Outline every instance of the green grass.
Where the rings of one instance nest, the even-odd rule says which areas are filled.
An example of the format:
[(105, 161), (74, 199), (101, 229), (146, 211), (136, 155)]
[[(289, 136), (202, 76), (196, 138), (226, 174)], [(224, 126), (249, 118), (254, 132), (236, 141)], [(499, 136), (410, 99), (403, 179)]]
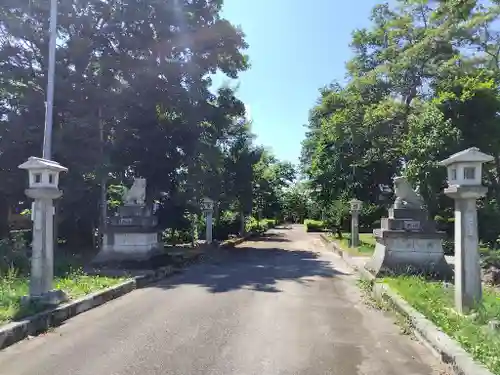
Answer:
[[(21, 319), (44, 309), (42, 306), (21, 306), (20, 301), (21, 297), (27, 295), (29, 291), (29, 278), (25, 276), (18, 276), (15, 272), (11, 271), (0, 277), (0, 325), (11, 321)], [(125, 278), (114, 278), (98, 276), (92, 276), (84, 274), (81, 270), (72, 270), (65, 275), (54, 278), (54, 287), (65, 291), (72, 300), (117, 284), (125, 280)]]
[(360, 246), (354, 248), (350, 248), (349, 245), (350, 233), (342, 233), (343, 237), (340, 241), (334, 234), (330, 236), (331, 239), (336, 241), (342, 248), (354, 256), (371, 256), (373, 253), (376, 245), (376, 241), (372, 233), (360, 233), (359, 238), (360, 236)]
[(476, 313), (469, 316), (460, 315), (454, 309), (453, 286), (447, 287), (441, 282), (434, 282), (418, 277), (402, 276), (404, 277), (387, 278), (382, 280), (396, 291), (417, 310), (429, 319), (446, 333), (460, 343), (464, 349), (470, 353), (475, 359), (481, 362), (495, 374), (500, 375), (500, 331), (493, 332), (487, 328), (488, 321), (500, 319), (500, 293), (492, 289), (485, 289), (482, 305), (477, 309)]

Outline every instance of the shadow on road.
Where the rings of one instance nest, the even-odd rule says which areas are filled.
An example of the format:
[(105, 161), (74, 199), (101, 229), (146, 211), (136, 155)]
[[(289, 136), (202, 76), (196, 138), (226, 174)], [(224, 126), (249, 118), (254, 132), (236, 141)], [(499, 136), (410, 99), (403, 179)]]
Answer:
[(286, 225), (282, 224), (277, 226), (276, 225), (275, 229), (282, 230), (291, 230), (293, 229), (292, 224), (288, 224)]
[(294, 280), (301, 283), (308, 282), (302, 278), (318, 276), (328, 278), (346, 274), (332, 268), (329, 262), (319, 259), (318, 254), (308, 251), (295, 251), (276, 248), (267, 248), (241, 247), (222, 251), (218, 259), (191, 267), (182, 274), (163, 281), (153, 286), (169, 289), (184, 285), (197, 285), (205, 287), (212, 293), (221, 293), (241, 289), (245, 289), (272, 293), (281, 292), (275, 285), (282, 280)]
[(266, 233), (258, 237), (252, 238), (251, 239), (252, 242), (291, 242), (290, 240), (286, 238), (284, 234), (280, 233)]

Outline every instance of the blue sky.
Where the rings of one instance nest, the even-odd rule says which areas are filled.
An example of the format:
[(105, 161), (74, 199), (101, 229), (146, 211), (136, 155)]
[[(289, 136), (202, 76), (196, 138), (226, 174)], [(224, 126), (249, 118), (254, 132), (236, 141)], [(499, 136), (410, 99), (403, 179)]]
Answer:
[[(252, 66), (250, 70), (240, 75), (238, 97), (250, 108), (250, 115), (253, 121), (253, 132), (257, 134), (257, 142), (271, 148), (278, 158), (296, 163), (300, 155), (301, 142), (304, 138), (309, 109), (314, 105), (318, 95), (318, 89), (334, 80), (345, 81), (345, 63), (351, 56), (349, 45), (352, 30), (370, 25), (368, 18), (373, 6), (382, 1), (372, 0), (224, 0), (223, 16), (234, 24), (242, 27), (249, 45), (248, 52)], [(218, 86), (228, 78), (215, 77), (214, 86)]]

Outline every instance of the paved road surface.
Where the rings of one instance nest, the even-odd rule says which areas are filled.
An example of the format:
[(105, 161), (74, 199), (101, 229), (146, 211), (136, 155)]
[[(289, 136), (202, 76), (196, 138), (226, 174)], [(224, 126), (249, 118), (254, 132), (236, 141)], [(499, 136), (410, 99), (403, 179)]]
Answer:
[(425, 348), (407, 336), (402, 336), (390, 317), (365, 305), (356, 286), (356, 280), (340, 259), (325, 249), (317, 237), (304, 233), (303, 227), (296, 226), (288, 230), (274, 230), (269, 237), (246, 243), (215, 261), (193, 266), (186, 272), (147, 288), (136, 291), (72, 319), (48, 334), (21, 342), (0, 352), (0, 374), (13, 375), (299, 375), (353, 375), (357, 374), (384, 375), (431, 375), (443, 374), (441, 367)]

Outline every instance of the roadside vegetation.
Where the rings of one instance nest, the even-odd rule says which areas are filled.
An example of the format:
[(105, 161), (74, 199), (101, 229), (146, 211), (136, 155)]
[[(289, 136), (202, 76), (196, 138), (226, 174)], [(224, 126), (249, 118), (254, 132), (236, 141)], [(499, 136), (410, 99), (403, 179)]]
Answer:
[[(35, 304), (25, 305), (21, 305), (21, 298), (29, 294), (29, 277), (26, 275), (18, 274), (15, 269), (12, 269), (0, 277), (0, 325), (27, 317), (43, 310), (46, 306), (38, 306)], [(80, 269), (70, 270), (63, 275), (56, 276), (54, 280), (54, 288), (64, 290), (70, 299), (76, 299), (92, 293), (97, 292), (117, 284), (126, 280), (126, 278), (114, 278), (101, 276), (87, 275)]]
[[(29, 294), (29, 275), (30, 267), (29, 254), (30, 250), (22, 234), (18, 233), (9, 240), (0, 240), (0, 325), (13, 320), (18, 320), (45, 309), (34, 304), (26, 305), (21, 305), (21, 298)], [(81, 270), (86, 259), (79, 254), (67, 254), (60, 252), (55, 255), (54, 272), (55, 276), (53, 286), (64, 291), (73, 300), (123, 282), (126, 278), (120, 277), (113, 278), (101, 276), (87, 275)]]
[(341, 239), (334, 235), (333, 234), (329, 235), (329, 239), (338, 243), (341, 248), (347, 251), (350, 255), (355, 256), (371, 256), (375, 249), (376, 243), (375, 239), (371, 233), (359, 233), (359, 246), (355, 247), (350, 246), (351, 239), (350, 238), (351, 233), (343, 233)]
[(454, 288), (452, 284), (434, 281), (429, 281), (421, 277), (404, 276), (383, 279), (383, 281), (396, 291), (417, 310), (425, 316), (451, 337), (458, 341), (475, 359), (482, 363), (495, 374), (500, 374), (500, 291), (490, 288), (485, 288), (482, 305), (474, 312), (468, 315), (458, 314), (454, 309)]

